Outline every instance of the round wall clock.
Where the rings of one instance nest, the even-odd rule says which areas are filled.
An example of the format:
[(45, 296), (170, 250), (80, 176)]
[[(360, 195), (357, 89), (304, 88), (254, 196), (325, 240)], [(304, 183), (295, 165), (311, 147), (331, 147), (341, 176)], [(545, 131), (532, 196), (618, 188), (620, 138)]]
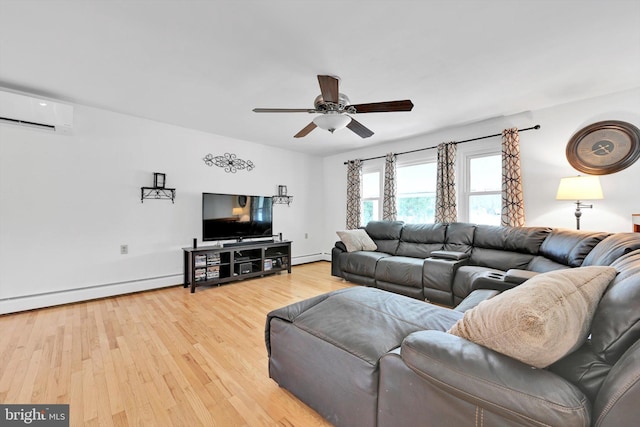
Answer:
[(640, 158), (640, 130), (635, 126), (627, 122), (610, 120), (594, 123), (576, 132), (571, 138), (566, 147), (566, 157), (570, 164), (577, 170), (584, 173), (594, 175), (603, 175), (618, 172), (630, 166)]

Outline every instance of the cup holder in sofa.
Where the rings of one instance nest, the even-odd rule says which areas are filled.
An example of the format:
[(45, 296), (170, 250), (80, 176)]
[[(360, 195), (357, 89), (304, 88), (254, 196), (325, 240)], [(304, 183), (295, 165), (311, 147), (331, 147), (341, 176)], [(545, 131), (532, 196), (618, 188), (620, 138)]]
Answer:
[(468, 285), (468, 293), (470, 293), (477, 289), (485, 289), (496, 290), (501, 292), (512, 288), (516, 286), (516, 284), (509, 282), (506, 278), (506, 273), (498, 271), (492, 270), (479, 273), (473, 277)]
[(505, 280), (505, 275), (504, 273), (488, 272), (484, 274), (486, 278), (494, 280), (503, 281)]

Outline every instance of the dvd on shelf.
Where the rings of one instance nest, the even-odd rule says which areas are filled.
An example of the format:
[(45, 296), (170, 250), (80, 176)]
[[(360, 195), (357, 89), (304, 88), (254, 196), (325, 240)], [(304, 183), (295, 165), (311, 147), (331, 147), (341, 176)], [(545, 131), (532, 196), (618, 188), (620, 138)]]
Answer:
[(197, 267), (202, 267), (206, 266), (207, 260), (206, 255), (204, 254), (196, 254), (194, 258), (194, 266)]
[(197, 282), (206, 280), (207, 278), (207, 273), (206, 268), (196, 268), (194, 272), (195, 281)]
[(217, 265), (221, 263), (221, 258), (219, 253), (210, 253), (206, 255), (206, 261), (207, 265)]
[(206, 276), (207, 280), (215, 279), (220, 277), (220, 266), (209, 266), (208, 268), (207, 266)]

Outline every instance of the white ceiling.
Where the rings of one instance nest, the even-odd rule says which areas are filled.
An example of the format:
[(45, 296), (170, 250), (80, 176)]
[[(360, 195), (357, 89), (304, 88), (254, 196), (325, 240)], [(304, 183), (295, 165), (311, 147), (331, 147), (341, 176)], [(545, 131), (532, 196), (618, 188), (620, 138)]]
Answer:
[[(448, 127), (640, 87), (640, 0), (596, 0), (373, 1), (343, 0), (304, 1), (298, 0), (215, 1), (175, 0), (79, 1), (67, 0), (0, 0), (0, 86), (236, 138), (319, 155), (325, 155), (423, 134)], [(310, 108), (319, 92), (316, 74), (329, 74), (341, 77), (340, 91), (348, 95), (354, 104), (411, 98), (415, 106), (412, 112), (360, 114), (355, 118), (376, 133), (372, 138), (362, 139), (346, 128), (332, 135), (318, 128), (302, 140), (292, 137), (314, 117), (306, 113), (258, 114), (251, 111), (253, 107)]]

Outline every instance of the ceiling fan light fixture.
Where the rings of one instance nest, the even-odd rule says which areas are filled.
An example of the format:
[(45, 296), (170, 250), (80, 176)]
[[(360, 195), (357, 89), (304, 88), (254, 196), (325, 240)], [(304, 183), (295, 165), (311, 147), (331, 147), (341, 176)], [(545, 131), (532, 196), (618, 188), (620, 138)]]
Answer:
[(317, 126), (322, 129), (327, 130), (332, 133), (336, 130), (343, 129), (351, 122), (351, 118), (349, 116), (337, 113), (327, 113), (316, 116), (313, 120), (313, 123)]

